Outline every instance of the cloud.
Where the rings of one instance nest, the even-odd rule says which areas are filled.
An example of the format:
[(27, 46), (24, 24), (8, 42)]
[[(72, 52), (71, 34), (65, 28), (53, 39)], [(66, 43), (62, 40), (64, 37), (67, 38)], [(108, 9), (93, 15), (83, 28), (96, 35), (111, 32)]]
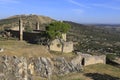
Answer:
[(0, 4), (11, 3), (19, 3), (19, 1), (17, 0), (0, 0)]
[(82, 4), (73, 0), (68, 0), (69, 2), (78, 6), (85, 8), (89, 8), (91, 7), (84, 5), (86, 4)]
[(98, 7), (107, 8), (115, 10), (120, 10), (120, 7), (118, 7), (106, 4), (91, 4), (94, 6)]

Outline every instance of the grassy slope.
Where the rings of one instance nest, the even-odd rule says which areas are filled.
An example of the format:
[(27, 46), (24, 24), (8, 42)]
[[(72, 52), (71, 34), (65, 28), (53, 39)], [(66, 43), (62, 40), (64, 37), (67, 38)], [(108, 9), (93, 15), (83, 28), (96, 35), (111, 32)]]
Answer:
[[(92, 65), (85, 67), (85, 74), (88, 73), (93, 73), (93, 74), (97, 73), (96, 76), (98, 74), (102, 76), (100, 77), (106, 77), (106, 75), (108, 75), (114, 78), (114, 77), (119, 78), (120, 78), (120, 68), (115, 67), (110, 65), (104, 64), (95, 64), (97, 65)], [(100, 80), (99, 78), (98, 80)], [(102, 80), (102, 79), (101, 78), (101, 80)]]
[(17, 41), (7, 40), (5, 41), (0, 41), (0, 48), (4, 48), (4, 52), (0, 53), (0, 55), (8, 55), (15, 56), (13, 55), (19, 56), (33, 57), (31, 56), (35, 57), (40, 56), (47, 57), (51, 57), (51, 56), (48, 51), (44, 46), (37, 45), (29, 44), (23, 41), (22, 42), (15, 40)]

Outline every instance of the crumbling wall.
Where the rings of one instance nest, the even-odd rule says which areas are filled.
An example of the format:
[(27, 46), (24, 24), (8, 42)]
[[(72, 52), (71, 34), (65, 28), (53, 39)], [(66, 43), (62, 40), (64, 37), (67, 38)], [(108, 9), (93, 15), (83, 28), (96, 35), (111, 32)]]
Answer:
[(56, 40), (53, 40), (50, 46), (50, 50), (57, 51), (61, 52), (62, 50), (64, 53), (68, 53), (73, 51), (73, 42), (65, 42), (61, 40), (61, 41), (58, 39), (54, 39)]
[[(40, 31), (42, 32), (23, 32), (23, 40), (27, 40), (26, 41), (35, 43), (36, 39), (39, 37), (43, 37), (43, 33), (45, 32)], [(13, 36), (11, 37), (19, 38), (19, 31), (10, 30), (6, 30), (9, 32), (11, 32), (9, 33)]]
[[(19, 31), (19, 26), (15, 26), (17, 27), (11, 27), (10, 30), (17, 31)], [(23, 28), (23, 32), (25, 30), (23, 26), (22, 30)]]
[(66, 37), (66, 33), (62, 33), (62, 38), (65, 42), (67, 40)]
[(50, 45), (50, 50), (55, 51), (60, 51), (61, 53), (62, 49), (62, 45), (59, 39), (56, 39), (52, 41)]
[(81, 61), (84, 66), (95, 64), (100, 63), (106, 64), (106, 56), (104, 55), (94, 56), (96, 55), (84, 54), (80, 53), (79, 55), (81, 55), (82, 59), (82, 61)]
[(68, 53), (73, 51), (74, 50), (73, 47), (73, 42), (66, 42), (64, 43), (63, 52)]
[(103, 56), (90, 56), (92, 57), (85, 58), (84, 66), (85, 64), (85, 66), (93, 64), (101, 63), (105, 64), (105, 58), (107, 57)]

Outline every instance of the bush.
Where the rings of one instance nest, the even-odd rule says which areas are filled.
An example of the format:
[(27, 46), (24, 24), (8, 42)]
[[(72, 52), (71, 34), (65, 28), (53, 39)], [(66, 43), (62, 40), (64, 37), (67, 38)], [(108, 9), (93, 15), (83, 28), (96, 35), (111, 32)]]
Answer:
[(106, 57), (106, 59), (110, 60), (114, 60), (116, 56), (115, 54), (107, 54)]

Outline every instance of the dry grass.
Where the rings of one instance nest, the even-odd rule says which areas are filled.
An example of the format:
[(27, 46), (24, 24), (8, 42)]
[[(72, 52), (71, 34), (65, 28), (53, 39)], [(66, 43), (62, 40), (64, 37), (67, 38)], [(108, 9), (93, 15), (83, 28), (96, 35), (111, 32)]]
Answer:
[(93, 73), (106, 74), (111, 76), (120, 78), (120, 68), (115, 67), (110, 65), (104, 64), (94, 64), (96, 65), (92, 65), (85, 67), (85, 73)]
[(53, 75), (52, 80), (93, 80), (83, 75), (83, 73), (71, 73), (63, 76), (54, 76)]
[(76, 54), (71, 52), (72, 53), (63, 53), (55, 51), (50, 51), (50, 53), (51, 53), (53, 57), (59, 57), (57, 56), (62, 57), (63, 57), (67, 60), (69, 61), (78, 55), (74, 55)]
[(16, 41), (18, 40), (14, 41), (12, 40), (9, 40), (5, 41), (0, 41), (0, 48), (4, 48), (4, 52), (0, 53), (0, 55), (7, 55), (12, 56), (16, 55), (17, 56), (32, 57), (39, 57), (37, 56), (46, 57), (53, 57), (51, 55), (46, 48), (46, 47), (38, 45), (29, 44), (24, 41)]

